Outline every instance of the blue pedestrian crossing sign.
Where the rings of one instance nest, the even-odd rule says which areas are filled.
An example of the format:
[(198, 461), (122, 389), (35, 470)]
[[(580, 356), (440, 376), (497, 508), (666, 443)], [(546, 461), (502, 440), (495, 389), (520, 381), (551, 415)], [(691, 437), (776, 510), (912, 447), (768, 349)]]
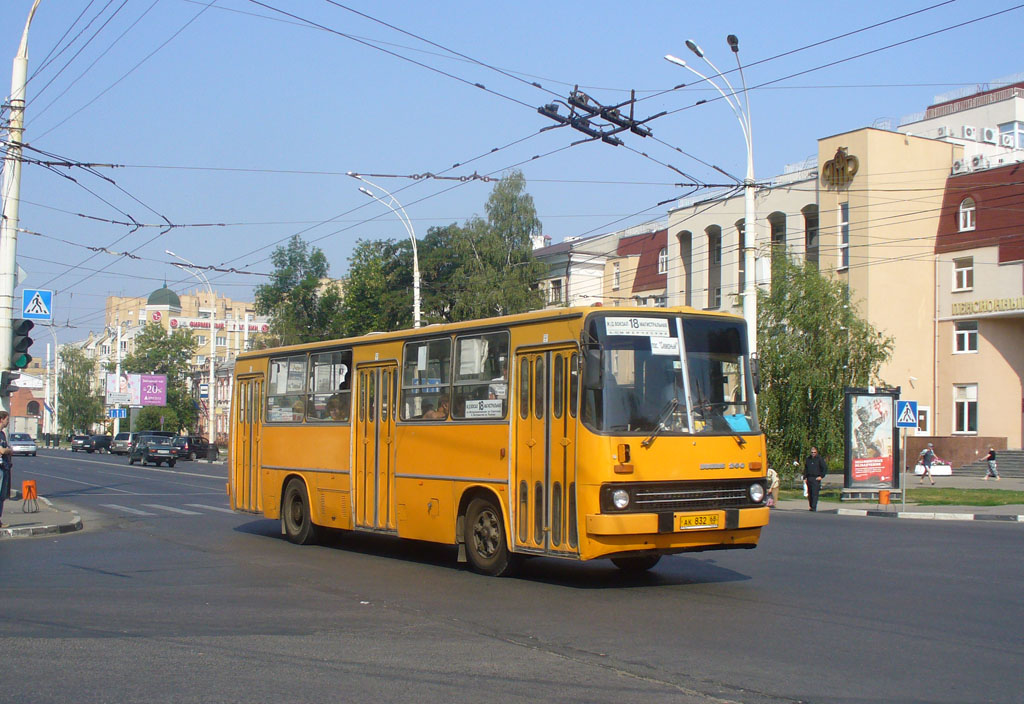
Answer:
[(52, 290), (23, 289), (23, 305), (22, 318), (33, 320), (43, 320), (47, 321), (52, 320)]
[(896, 427), (909, 428), (916, 428), (918, 424), (917, 420), (918, 410), (918, 405), (916, 401), (897, 401), (896, 412)]

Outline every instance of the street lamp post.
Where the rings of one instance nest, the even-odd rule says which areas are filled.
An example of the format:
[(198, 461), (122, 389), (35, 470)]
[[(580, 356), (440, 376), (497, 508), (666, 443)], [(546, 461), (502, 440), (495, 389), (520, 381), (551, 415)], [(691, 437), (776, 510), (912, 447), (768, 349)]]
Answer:
[(757, 286), (762, 277), (756, 269), (758, 263), (756, 257), (757, 246), (753, 152), (753, 140), (749, 97), (738, 53), (738, 37), (729, 34), (727, 41), (736, 58), (740, 74), (744, 101), (742, 105), (736, 97), (737, 93), (727, 78), (705, 55), (702, 49), (693, 40), (686, 40), (686, 45), (695, 55), (704, 60), (717, 76), (721, 77), (728, 89), (728, 94), (714, 81), (679, 58), (672, 55), (665, 55), (665, 59), (690, 71), (715, 88), (726, 101), (739, 122), (747, 151), (746, 172), (744, 183), (744, 199), (745, 203), (743, 256), (745, 277), (742, 295), (743, 313), (747, 328), (750, 351), (753, 356), (757, 353)]
[(216, 301), (212, 287), (208, 279), (192, 262), (169, 250), (165, 250), (166, 254), (182, 261), (185, 265), (174, 264), (180, 268), (186, 270), (207, 287), (213, 309), (211, 313), (210, 328), (209, 372), (208, 395), (208, 460), (215, 459), (217, 451), (216, 447), (215, 422), (214, 412), (216, 399), (215, 372), (216, 330), (215, 324), (216, 310)]
[(349, 171), (347, 175), (363, 182), (383, 192), (391, 201), (384, 200), (365, 187), (360, 187), (359, 191), (390, 209), (403, 224), (411, 240), (413, 257), (414, 301), (413, 313), (414, 323), (414, 328), (419, 328), (421, 323), (420, 282), (420, 274), (418, 261), (417, 244), (412, 224), (404, 208), (394, 195), (384, 188), (370, 181), (359, 174)]

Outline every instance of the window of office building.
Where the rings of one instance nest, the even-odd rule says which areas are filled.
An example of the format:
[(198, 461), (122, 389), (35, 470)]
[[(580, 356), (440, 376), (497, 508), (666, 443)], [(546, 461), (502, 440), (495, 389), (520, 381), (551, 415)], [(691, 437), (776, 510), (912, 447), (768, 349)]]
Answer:
[(973, 257), (953, 259), (953, 292), (965, 291), (969, 291), (973, 289), (973, 275), (974, 271), (973, 262)]
[(1020, 121), (1013, 121), (999, 125), (1000, 137), (1000, 146), (1007, 147), (1013, 149), (1024, 149), (1024, 122)]
[(658, 274), (666, 274), (668, 270), (668, 255), (667, 248), (663, 248), (659, 251), (658, 258)]
[(976, 223), (976, 205), (973, 198), (968, 197), (961, 202), (959, 210), (959, 231), (971, 231), (975, 229)]
[(976, 353), (978, 350), (978, 321), (962, 321), (955, 324), (955, 353)]
[(955, 422), (953, 433), (977, 433), (978, 423), (978, 394), (977, 384), (955, 385), (954, 390)]

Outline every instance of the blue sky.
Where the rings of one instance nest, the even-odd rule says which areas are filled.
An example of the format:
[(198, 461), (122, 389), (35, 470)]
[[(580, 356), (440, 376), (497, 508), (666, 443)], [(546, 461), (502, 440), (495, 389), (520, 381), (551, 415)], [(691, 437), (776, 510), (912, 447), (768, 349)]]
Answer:
[[(42, 0), (31, 30), (25, 140), (34, 148), (70, 161), (120, 165), (95, 171), (58, 169), (76, 183), (33, 163), (23, 168), (21, 229), (17, 252), (29, 288), (51, 288), (62, 342), (100, 328), (106, 295), (146, 295), (166, 281), (181, 293), (196, 283), (168, 263), (167, 248), (195, 262), (249, 273), (210, 273), (218, 293), (249, 300), (273, 249), (296, 232), (325, 251), (334, 276), (343, 276), (352, 247), (359, 238), (406, 237), (392, 213), (360, 193), (344, 172), (499, 176), (512, 166), (523, 169), (546, 234), (555, 242), (666, 216), (664, 201), (688, 194), (670, 163), (704, 184), (722, 183), (726, 177), (671, 148), (675, 147), (742, 178), (746, 155), (738, 124), (722, 100), (696, 105), (718, 94), (661, 57), (673, 53), (707, 71), (683, 44), (692, 37), (722, 71), (736, 67), (724, 37), (738, 35), (753, 113), (756, 175), (764, 179), (816, 153), (817, 138), (922, 111), (936, 95), (1024, 71), (1019, 42), (1024, 10), (1010, 0), (829, 3), (813, 2), (462, 2), (370, 2), (352, 0)], [(626, 136), (624, 148), (595, 142), (569, 146), (583, 135), (566, 128), (539, 131), (554, 124), (535, 109), (567, 94), (575, 83), (602, 104), (618, 103), (637, 90), (636, 118), (669, 113), (649, 123), (654, 139)], [(418, 234), (483, 213), (491, 183), (372, 177), (403, 202)], [(0, 66), (11, 66), (31, 0), (0, 2)], [(171, 221), (173, 229), (126, 227), (128, 216), (147, 226)], [(92, 251), (86, 246), (131, 254), (138, 259)]]

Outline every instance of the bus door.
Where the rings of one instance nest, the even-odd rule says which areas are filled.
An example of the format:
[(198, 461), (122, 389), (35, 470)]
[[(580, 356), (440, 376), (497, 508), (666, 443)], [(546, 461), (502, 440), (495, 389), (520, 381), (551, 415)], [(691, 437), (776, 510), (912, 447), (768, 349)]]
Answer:
[(238, 378), (234, 407), (236, 415), (233, 442), (234, 446), (231, 455), (233, 476), (235, 509), (256, 512), (262, 511), (262, 503), (260, 459), (264, 381), (262, 376)]
[(355, 474), (353, 488), (355, 499), (355, 526), (375, 530), (396, 530), (395, 501), (395, 419), (398, 366), (393, 364), (362, 366), (357, 369), (357, 411), (355, 415)]
[(544, 351), (519, 353), (516, 357), (517, 383), (515, 493), (514, 533), (516, 546), (524, 550), (563, 554), (576, 552), (578, 544), (575, 492), (576, 470), (576, 437), (578, 385), (577, 367), (578, 355), (575, 347), (563, 347)]

